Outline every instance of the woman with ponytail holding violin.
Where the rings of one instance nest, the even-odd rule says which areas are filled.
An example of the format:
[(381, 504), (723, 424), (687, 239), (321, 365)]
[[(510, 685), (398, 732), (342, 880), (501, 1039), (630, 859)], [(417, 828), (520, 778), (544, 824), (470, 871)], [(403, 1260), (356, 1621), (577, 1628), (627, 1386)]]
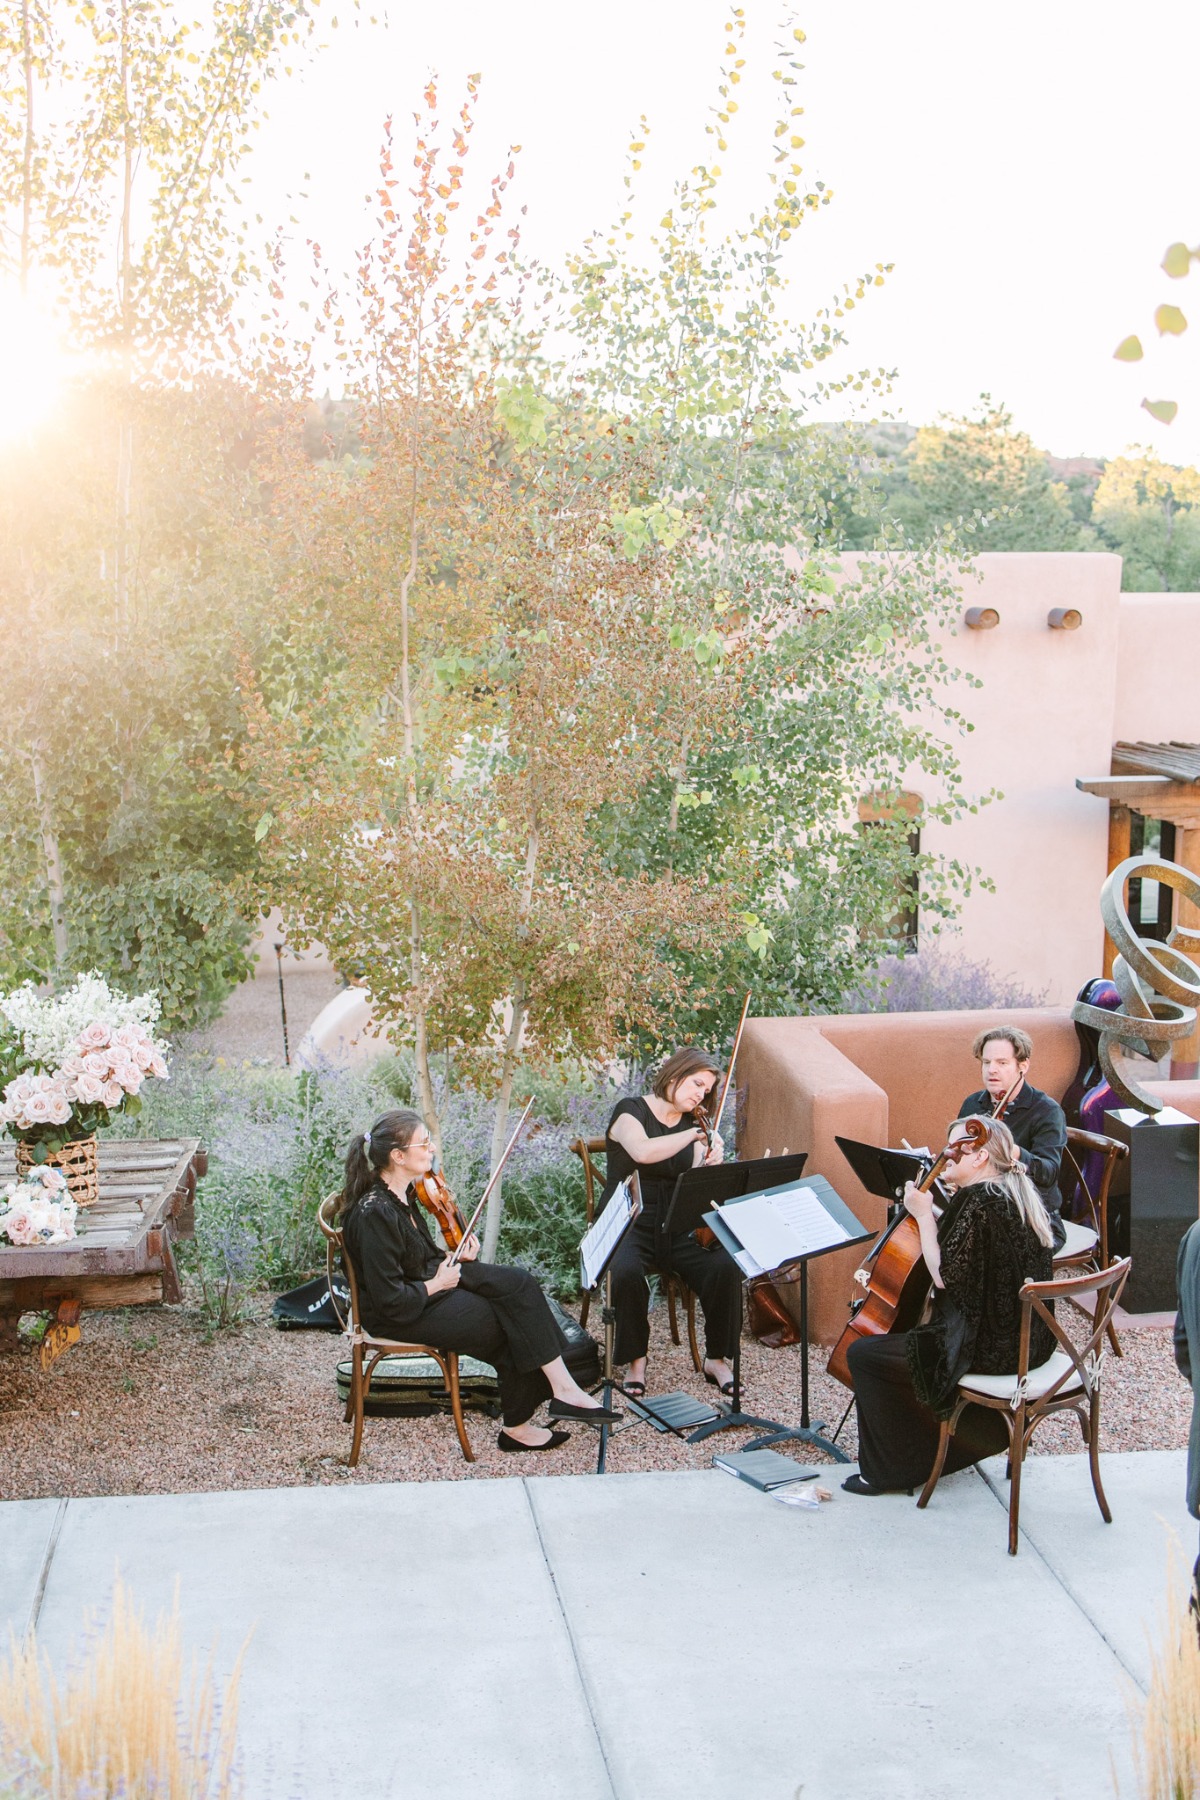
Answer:
[(339, 1220), (357, 1281), (363, 1325), (372, 1334), (472, 1355), (496, 1368), (504, 1424), (497, 1440), (502, 1451), (549, 1451), (568, 1441), (569, 1433), (532, 1424), (533, 1415), (543, 1400), (550, 1398), (549, 1418), (597, 1424), (618, 1418), (577, 1385), (562, 1360), (566, 1343), (535, 1278), (524, 1270), (480, 1262), (478, 1241), (469, 1230), (452, 1251), (443, 1251), (434, 1241), (416, 1194), (434, 1167), (430, 1133), (415, 1111), (389, 1112), (352, 1140), (346, 1159)]
[[(1045, 1206), (1023, 1166), (1009, 1128), (996, 1119), (975, 1117), (954, 1122), (941, 1179), (953, 1197), (939, 1225), (934, 1216), (932, 1193), (909, 1183), (904, 1196), (905, 1209), (917, 1221), (923, 1258), (933, 1292), (929, 1320), (911, 1330), (858, 1338), (848, 1346), (847, 1359), (857, 1404), (860, 1472), (842, 1484), (848, 1492), (864, 1495), (910, 1490), (924, 1483), (932, 1468), (939, 1440), (939, 1420), (953, 1412), (959, 1379), (968, 1371), (1000, 1374), (1017, 1370), (1021, 1314), (1020, 1289), (1026, 1280), (1049, 1280), (1052, 1272), (1052, 1230)], [(960, 1417), (944, 1468), (948, 1474), (1007, 1447), (1006, 1427), (997, 1412), (969, 1406)], [(1035, 1367), (1051, 1355), (1055, 1343), (1048, 1327), (1034, 1316), (1031, 1326), (1030, 1367)]]
[(721, 1074), (720, 1064), (705, 1052), (691, 1047), (678, 1050), (660, 1067), (648, 1094), (619, 1101), (608, 1124), (606, 1178), (601, 1208), (621, 1182), (638, 1170), (644, 1210), (617, 1250), (611, 1264), (616, 1325), (614, 1361), (629, 1365), (623, 1391), (636, 1399), (645, 1393), (649, 1334), (647, 1270), (677, 1273), (698, 1297), (704, 1317), (707, 1354), (702, 1368), (707, 1381), (725, 1394), (733, 1392), (732, 1362), (741, 1318), (741, 1271), (720, 1244), (703, 1249), (692, 1232), (664, 1238), (661, 1219), (678, 1176), (696, 1167), (723, 1161), (723, 1144), (708, 1111)]

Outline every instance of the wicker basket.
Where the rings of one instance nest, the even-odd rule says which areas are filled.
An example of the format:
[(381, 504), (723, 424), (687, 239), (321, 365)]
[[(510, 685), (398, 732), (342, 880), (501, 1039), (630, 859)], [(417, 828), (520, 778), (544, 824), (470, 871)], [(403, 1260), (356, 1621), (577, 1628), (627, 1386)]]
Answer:
[[(99, 1198), (97, 1139), (95, 1133), (86, 1137), (68, 1142), (59, 1153), (50, 1153), (41, 1166), (57, 1167), (66, 1179), (70, 1195), (81, 1209), (94, 1204)], [(30, 1146), (25, 1140), (18, 1138), (16, 1142), (16, 1165), (18, 1178), (23, 1178), (35, 1165)]]

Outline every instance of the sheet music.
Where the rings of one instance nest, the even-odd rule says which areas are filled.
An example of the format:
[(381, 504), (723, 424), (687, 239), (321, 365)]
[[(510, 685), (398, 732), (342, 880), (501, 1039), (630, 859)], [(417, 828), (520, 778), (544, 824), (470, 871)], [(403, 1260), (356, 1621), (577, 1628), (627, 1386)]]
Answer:
[(640, 1207), (635, 1208), (630, 1182), (625, 1180), (614, 1192), (604, 1210), (586, 1234), (580, 1245), (581, 1272), (584, 1289), (589, 1290), (595, 1287), (618, 1242)]
[(802, 1186), (779, 1194), (752, 1196), (719, 1209), (723, 1219), (736, 1236), (743, 1249), (734, 1258), (747, 1276), (767, 1272), (798, 1258), (847, 1242), (849, 1233), (827, 1211), (812, 1188)]

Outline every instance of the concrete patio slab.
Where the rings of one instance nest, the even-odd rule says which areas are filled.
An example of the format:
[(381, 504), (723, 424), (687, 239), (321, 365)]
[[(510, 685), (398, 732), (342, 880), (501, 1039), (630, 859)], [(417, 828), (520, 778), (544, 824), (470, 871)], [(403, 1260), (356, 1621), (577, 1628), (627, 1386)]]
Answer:
[(1129, 1793), (1128, 1701), (1166, 1580), (1163, 1519), (1190, 1545), (1181, 1452), (1104, 1458), (1115, 1525), (1102, 1526), (1082, 1458), (1036, 1457), (1029, 1466), (1021, 1554), (1007, 1557), (1001, 1465), (948, 1478), (924, 1515), (904, 1496), (867, 1500), (844, 1495), (830, 1470), (834, 1499), (814, 1513), (784, 1506), (717, 1472), (278, 1490), (248, 1493), (5, 1504), (0, 1509), (0, 1621), (24, 1630), (57, 1524), (40, 1610), (39, 1637), (52, 1654), (64, 1654), (89, 1608), (103, 1603), (117, 1564), (149, 1614), (169, 1605), (178, 1580), (186, 1641), (202, 1649), (219, 1639), (218, 1668), (227, 1668), (252, 1629), (242, 1688), (242, 1734), (251, 1800), (476, 1800), (798, 1800), (846, 1800), (851, 1794), (886, 1792), (892, 1799), (1093, 1800), (1113, 1793), (1113, 1760)]

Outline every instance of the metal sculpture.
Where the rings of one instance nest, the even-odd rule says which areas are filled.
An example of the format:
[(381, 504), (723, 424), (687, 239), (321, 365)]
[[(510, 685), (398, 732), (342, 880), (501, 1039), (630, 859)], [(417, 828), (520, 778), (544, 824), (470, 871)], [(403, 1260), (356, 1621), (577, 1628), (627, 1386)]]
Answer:
[(1123, 861), (1108, 876), (1101, 891), (1101, 913), (1106, 930), (1117, 951), (1111, 977), (1121, 996), (1122, 1007), (1114, 1012), (1078, 1000), (1071, 1009), (1074, 1021), (1099, 1032), (1099, 1059), (1105, 1075), (1119, 1100), (1149, 1115), (1161, 1111), (1164, 1102), (1142, 1089), (1127, 1068), (1123, 1074), (1113, 1058), (1113, 1048), (1118, 1044), (1158, 1062), (1173, 1044), (1190, 1036), (1196, 1026), (1200, 995), (1200, 968), (1192, 957), (1200, 951), (1200, 931), (1176, 925), (1165, 942), (1140, 938), (1128, 914), (1125, 897), (1128, 882), (1135, 878), (1154, 880), (1167, 886), (1200, 910), (1200, 879), (1178, 864), (1148, 856), (1134, 856)]

